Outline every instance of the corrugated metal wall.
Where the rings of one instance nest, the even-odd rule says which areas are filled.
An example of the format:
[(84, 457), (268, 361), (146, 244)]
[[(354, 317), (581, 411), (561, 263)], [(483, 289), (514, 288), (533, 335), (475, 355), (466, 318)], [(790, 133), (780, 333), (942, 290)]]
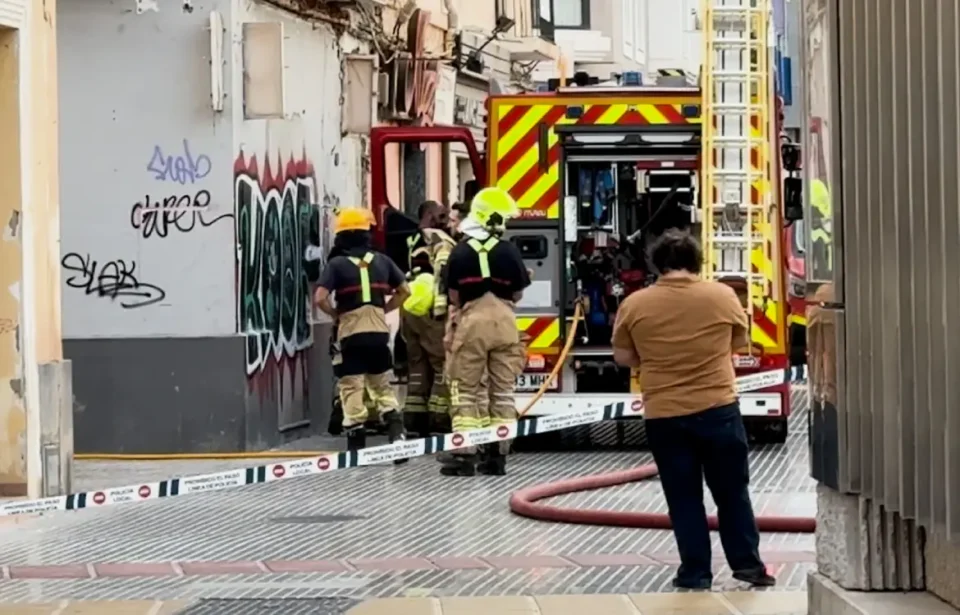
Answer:
[(807, 126), (805, 150), (807, 175), (808, 293), (824, 303), (809, 313), (811, 391), (815, 400), (812, 436), (814, 476), (844, 492), (864, 495), (885, 510), (929, 528), (940, 527), (955, 541), (960, 541), (960, 171), (958, 111), (960, 104), (960, 11), (955, 0), (805, 0), (804, 5), (804, 98)]

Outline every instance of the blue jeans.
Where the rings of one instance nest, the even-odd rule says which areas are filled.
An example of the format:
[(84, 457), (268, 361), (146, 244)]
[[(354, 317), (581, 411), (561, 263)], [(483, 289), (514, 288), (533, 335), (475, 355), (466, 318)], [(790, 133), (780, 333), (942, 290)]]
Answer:
[(712, 579), (711, 558), (711, 543), (704, 504), (703, 482), (705, 478), (718, 509), (720, 539), (728, 562), (733, 571), (747, 573), (764, 571), (764, 565), (759, 556), (759, 534), (749, 494), (748, 441), (737, 402), (687, 416), (651, 419), (646, 421), (647, 436), (659, 473), (681, 560), (678, 576), (685, 580)]

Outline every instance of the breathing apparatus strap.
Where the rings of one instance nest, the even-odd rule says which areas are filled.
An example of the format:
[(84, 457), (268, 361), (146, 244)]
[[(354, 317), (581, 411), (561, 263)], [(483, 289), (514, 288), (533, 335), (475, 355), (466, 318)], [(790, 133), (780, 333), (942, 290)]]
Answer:
[(491, 276), (489, 261), (489, 252), (500, 240), (495, 237), (491, 237), (482, 243), (476, 239), (471, 239), (467, 242), (478, 254), (482, 279), (489, 279)]
[(369, 266), (374, 260), (374, 253), (368, 251), (362, 258), (352, 257), (348, 259), (357, 266), (360, 274), (361, 300), (362, 304), (369, 304), (372, 300), (372, 294), (369, 273)]
[(406, 241), (408, 250), (408, 266), (411, 267), (414, 259), (414, 254), (413, 252), (416, 245), (421, 239), (421, 233), (418, 232), (413, 235), (409, 236)]

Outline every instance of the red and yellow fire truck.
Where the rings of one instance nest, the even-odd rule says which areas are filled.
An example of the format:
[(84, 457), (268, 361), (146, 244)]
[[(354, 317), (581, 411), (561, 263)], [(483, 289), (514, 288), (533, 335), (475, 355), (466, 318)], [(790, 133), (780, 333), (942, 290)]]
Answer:
[[(534, 276), (517, 307), (517, 323), (527, 342), (527, 364), (517, 380), (518, 407), (525, 407), (535, 392), (550, 381), (545, 394), (530, 410), (530, 415), (544, 415), (621, 402), (642, 416), (637, 375), (614, 364), (610, 339), (617, 306), (626, 296), (655, 279), (644, 258), (646, 243), (668, 228), (688, 228), (702, 237), (705, 259), (704, 277), (730, 284), (738, 293), (751, 322), (751, 352), (734, 358), (738, 375), (782, 375), (741, 396), (741, 409), (749, 428), (761, 441), (784, 442), (790, 410), (788, 307), (784, 265), (787, 260), (781, 196), (780, 130), (771, 70), (763, 53), (739, 54), (755, 61), (738, 69), (720, 68), (707, 61), (700, 85), (691, 85), (674, 71), (664, 71), (653, 86), (603, 84), (580, 73), (568, 88), (555, 83), (547, 92), (490, 96), (487, 103), (487, 152), (480, 154), (468, 128), (446, 127), (375, 128), (372, 133), (372, 203), (387, 204), (385, 147), (394, 142), (461, 142), (467, 149), (479, 184), (502, 187), (516, 199), (522, 214), (508, 226), (506, 238), (517, 245)], [(549, 376), (559, 362), (567, 335), (575, 336), (572, 349), (552, 382)], [(765, 27), (741, 44), (766, 51)], [(581, 321), (575, 325), (574, 314), (578, 304), (584, 309)]]

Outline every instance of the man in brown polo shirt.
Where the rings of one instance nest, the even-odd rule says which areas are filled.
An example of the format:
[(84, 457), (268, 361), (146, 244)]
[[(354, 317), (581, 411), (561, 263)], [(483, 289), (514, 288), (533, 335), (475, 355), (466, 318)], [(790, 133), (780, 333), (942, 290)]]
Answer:
[(735, 389), (733, 351), (746, 346), (748, 322), (740, 301), (728, 285), (700, 280), (702, 256), (698, 242), (688, 233), (673, 229), (656, 239), (649, 248), (649, 262), (660, 276), (654, 285), (630, 295), (619, 308), (613, 335), (614, 359), (622, 365), (639, 368), (648, 439), (658, 468), (682, 563), (673, 584), (678, 588), (709, 589), (712, 583), (711, 544), (703, 498), (704, 478), (718, 507), (721, 543), (735, 579), (759, 586), (775, 585), (759, 556), (759, 534), (749, 494), (748, 444)]

